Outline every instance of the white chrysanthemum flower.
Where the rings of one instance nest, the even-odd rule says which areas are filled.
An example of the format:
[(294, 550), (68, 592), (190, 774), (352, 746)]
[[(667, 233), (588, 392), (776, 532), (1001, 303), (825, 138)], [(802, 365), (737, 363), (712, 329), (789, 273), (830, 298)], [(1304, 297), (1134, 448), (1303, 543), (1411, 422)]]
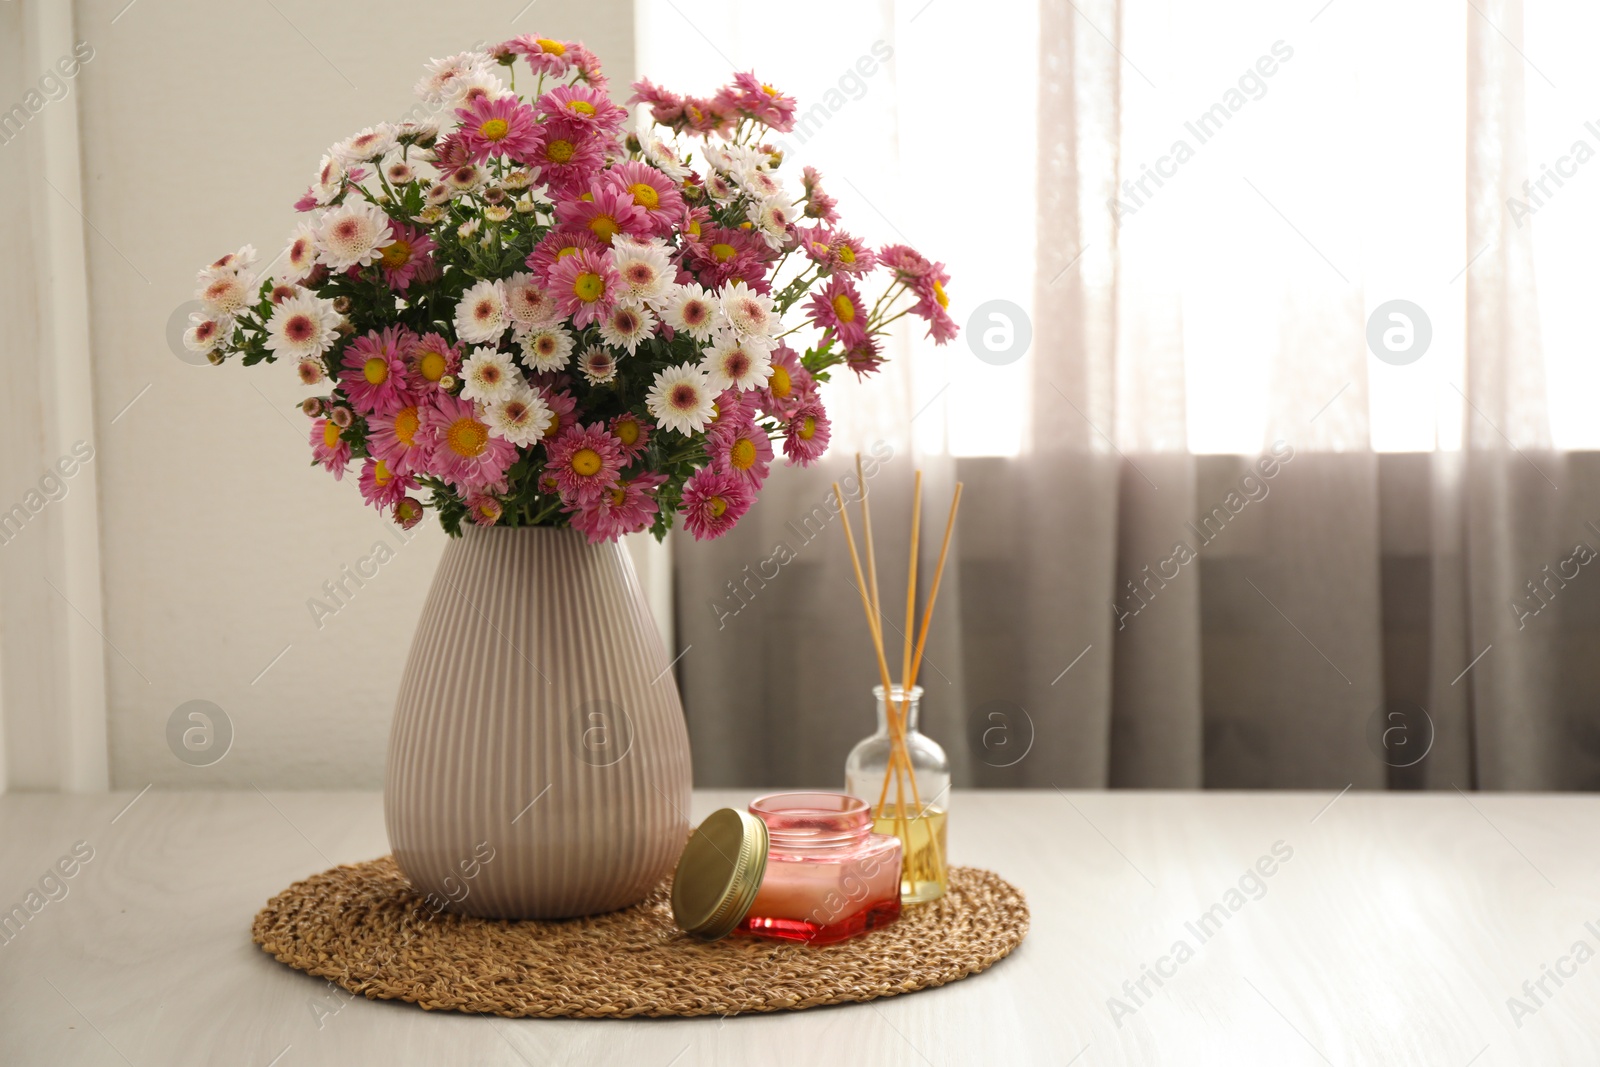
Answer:
[(543, 326), (559, 316), (559, 306), (531, 273), (517, 272), (505, 281), (505, 287), (509, 313), (515, 325), (522, 327)]
[[(692, 171), (684, 165), (673, 148), (660, 139), (650, 130), (640, 130), (639, 136), (645, 157), (676, 182), (680, 183), (690, 176)], [(641, 111), (641, 126), (653, 126), (653, 121), (646, 118), (647, 112)]]
[(468, 51), (441, 59), (434, 59), (425, 65), (425, 75), (415, 86), (416, 95), (433, 106), (442, 106), (455, 95), (453, 86), (456, 81), (471, 74), (489, 72), (491, 61), (483, 52)]
[(462, 390), (460, 394), (463, 398), (488, 403), (506, 399), (518, 389), (527, 387), (508, 355), (493, 348), (481, 347), (473, 350), (463, 362), (461, 369)]
[(183, 336), (183, 343), (186, 349), (197, 354), (209, 354), (223, 345), (232, 335), (234, 322), (231, 316), (225, 315), (210, 316), (197, 312), (189, 314), (189, 324)]
[(342, 317), (334, 310), (333, 303), (307, 292), (302, 292), (279, 303), (268, 320), (265, 346), (278, 357), (296, 360), (321, 355), (330, 349), (338, 339), (337, 330)]
[(318, 253), (315, 228), (310, 222), (299, 224), (291, 235), (284, 257), (286, 268), (278, 274), (279, 280), (297, 284), (307, 278), (316, 266)]
[(551, 372), (560, 370), (567, 366), (575, 346), (575, 340), (569, 332), (558, 325), (549, 325), (532, 329), (520, 337), (523, 363), (537, 372)]
[(693, 364), (686, 363), (666, 368), (657, 374), (646, 398), (647, 408), (659, 424), (685, 435), (701, 431), (708, 425), (714, 413), (715, 395), (703, 371)]
[(615, 380), (617, 367), (617, 353), (610, 349), (599, 345), (591, 345), (578, 355), (578, 367), (590, 385), (598, 385)]
[(675, 273), (669, 259), (668, 250), (662, 242), (640, 242), (619, 235), (613, 238), (612, 247), (613, 263), (626, 294), (636, 300), (655, 303), (666, 295)]
[(496, 342), (510, 323), (503, 283), (497, 280), (480, 280), (466, 290), (454, 313), (454, 323), (458, 337), (465, 342), (476, 344)]
[(452, 199), (454, 192), (450, 186), (443, 182), (436, 182), (429, 186), (425, 194), (425, 202), (432, 207), (438, 207), (447, 203)]
[(742, 281), (732, 281), (724, 284), (718, 296), (720, 309), (725, 319), (737, 334), (742, 337), (769, 338), (777, 332), (779, 320), (773, 309), (773, 300), (768, 296), (754, 291)]
[(654, 332), (657, 320), (650, 310), (642, 304), (631, 301), (625, 301), (616, 305), (599, 324), (600, 335), (605, 341), (614, 346), (626, 349), (630, 355), (636, 352), (638, 346)]
[(553, 414), (549, 406), (537, 392), (524, 385), (514, 388), (505, 398), (485, 404), (484, 413), (490, 435), (502, 438), (517, 446), (528, 446), (540, 441)]
[(467, 192), (476, 188), (484, 181), (484, 174), (483, 169), (474, 164), (467, 164), (455, 168), (446, 173), (444, 179), (449, 188), (457, 192)]
[(254, 266), (258, 257), (257, 252), (253, 245), (247, 244), (236, 252), (226, 254), (200, 271), (197, 279), (201, 285), (215, 278), (229, 274), (241, 274)]
[(791, 200), (777, 176), (757, 167), (746, 167), (734, 176), (746, 190), (761, 200), (778, 199)]
[(418, 176), (413, 166), (400, 153), (390, 153), (380, 164), (380, 168), (386, 180), (392, 185), (396, 186), (409, 184), (418, 180)]
[(454, 108), (467, 108), (480, 98), (492, 101), (514, 95), (493, 68), (466, 73), (452, 80), (447, 89), (448, 105)]
[(717, 298), (696, 283), (673, 287), (662, 301), (663, 321), (675, 331), (685, 332), (700, 344), (710, 340), (716, 327), (719, 310)]
[(733, 388), (743, 391), (758, 388), (765, 385), (772, 372), (772, 343), (764, 338), (750, 337), (740, 338), (729, 330), (718, 334), (702, 360), (701, 366), (712, 389), (719, 393), (727, 389)]
[(318, 206), (327, 206), (343, 191), (346, 172), (341, 162), (332, 154), (322, 156), (317, 173), (311, 185), (311, 192)]
[(363, 266), (373, 263), (381, 257), (380, 248), (392, 242), (392, 226), (389, 218), (382, 209), (364, 200), (350, 200), (328, 211), (316, 226), (316, 238), (320, 261), (334, 270), (344, 270), (354, 266)]
[(800, 216), (796, 208), (781, 194), (751, 204), (747, 210), (747, 216), (761, 234), (769, 247), (780, 249), (787, 243), (790, 228)]
[(212, 316), (231, 315), (245, 306), (250, 300), (255, 281), (254, 274), (227, 272), (211, 278), (195, 294), (207, 313)]
[(373, 127), (368, 127), (331, 147), (330, 153), (348, 167), (358, 163), (369, 162), (385, 155), (397, 145), (394, 128), (385, 122)]

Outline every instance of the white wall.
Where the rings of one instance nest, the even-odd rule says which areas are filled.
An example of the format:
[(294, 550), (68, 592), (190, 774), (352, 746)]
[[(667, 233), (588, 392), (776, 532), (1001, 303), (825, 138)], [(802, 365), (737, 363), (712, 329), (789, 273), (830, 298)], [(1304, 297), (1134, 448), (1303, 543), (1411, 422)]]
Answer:
[[(95, 49), (71, 89), (81, 134), (96, 458), (103, 593), (103, 652), (111, 783), (118, 788), (205, 786), (359, 788), (379, 786), (397, 678), (444, 536), (434, 527), (418, 527), (409, 542), (362, 503), (354, 486), (308, 468), (307, 423), (294, 407), (304, 394), (288, 367), (194, 366), (172, 352), (168, 319), (191, 298), (195, 268), (249, 241), (271, 259), (295, 219), (291, 209), (327, 144), (375, 121), (399, 119), (415, 102), (411, 90), (425, 59), (523, 33), (582, 39), (602, 57), (619, 91), (633, 78), (633, 22), (629, 0), (570, 5), (532, 4), (515, 20), (518, 4), (336, 4), (281, 0), (271, 4), (219, 5), (189, 0), (84, 0), (76, 5), (76, 35)], [(0, 549), (0, 703), (5, 715), (4, 754), (13, 788), (62, 786), (62, 737), (48, 725), (66, 699), (54, 675), (19, 684), (12, 676), (35, 656), (57, 657), (54, 637), (34, 633), (13, 603), (26, 566), (12, 545)], [(207, 768), (188, 767), (170, 752), (165, 733), (173, 709), (194, 698), (215, 702), (231, 720), (235, 741), (225, 759)], [(395, 556), (319, 629), (306, 602), (382, 542)], [(6, 450), (0, 501), (9, 501), (46, 460), (44, 438), (17, 443), (17, 431), (0, 428)], [(7, 404), (43, 395), (36, 371), (6, 349)], [(0, 283), (7, 323), (27, 301)], [(22, 551), (46, 554), (63, 539), (42, 536)], [(11, 148), (0, 147), (0, 175), (12, 178)], [(31, 204), (54, 194), (32, 182), (24, 193)], [(17, 20), (15, 3), (0, 6), (0, 29)], [(0, 262), (0, 282), (26, 282)], [(6, 43), (0, 55), (7, 72), (15, 68)], [(17, 95), (9, 72), (0, 87)]]

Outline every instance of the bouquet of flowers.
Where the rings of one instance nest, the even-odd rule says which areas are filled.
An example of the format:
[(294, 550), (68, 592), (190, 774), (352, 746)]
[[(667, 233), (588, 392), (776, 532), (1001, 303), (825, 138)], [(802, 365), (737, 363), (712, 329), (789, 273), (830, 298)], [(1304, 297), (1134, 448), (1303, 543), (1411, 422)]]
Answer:
[[(787, 462), (809, 465), (826, 450), (831, 426), (818, 388), (840, 364), (865, 377), (880, 367), (886, 327), (907, 313), (923, 319), (938, 344), (953, 338), (944, 267), (900, 243), (874, 249), (844, 230), (814, 168), (804, 168), (798, 196), (777, 176), (782, 156), (761, 138), (793, 128), (796, 101), (744, 72), (709, 99), (678, 96), (641, 79), (633, 87), (639, 122), (610, 98), (597, 59), (581, 43), (520, 36), (490, 49), (431, 61), (416, 90), (428, 108), (454, 118), (375, 125), (331, 146), (296, 208), (306, 216), (263, 278), (250, 245), (203, 268), (186, 344), (215, 363), (292, 361), (302, 383), (325, 393), (303, 401), (314, 461), (340, 479), (354, 461), (363, 498), (409, 528), (432, 506), (452, 536), (466, 518), (481, 525), (572, 525), (596, 542), (647, 529), (662, 537), (678, 511), (695, 539), (719, 537), (748, 512), (780, 445)], [(860, 288), (874, 274), (886, 283), (870, 303)], [(515, 90), (518, 74), (534, 88), (526, 99)]]

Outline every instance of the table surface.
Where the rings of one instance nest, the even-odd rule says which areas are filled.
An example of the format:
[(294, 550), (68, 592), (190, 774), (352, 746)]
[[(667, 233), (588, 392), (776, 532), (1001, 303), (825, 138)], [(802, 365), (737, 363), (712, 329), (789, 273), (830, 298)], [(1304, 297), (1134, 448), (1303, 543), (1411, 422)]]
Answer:
[[(0, 1065), (172, 1065), (459, 1064), (794, 1065), (1139, 1064), (1600, 1064), (1600, 902), (1596, 893), (1600, 798), (1568, 795), (1341, 793), (957, 792), (949, 828), (952, 861), (996, 869), (1026, 892), (1034, 917), (1027, 942), (988, 972), (945, 987), (863, 1004), (724, 1019), (516, 1020), (425, 1012), (408, 1004), (333, 996), (322, 982), (278, 964), (249, 941), (250, 920), (263, 902), (297, 878), (387, 851), (379, 795), (364, 793), (150, 793), (92, 796), (17, 794), (0, 797), (0, 911), (21, 903), (63, 856), (93, 854), (9, 942), (0, 941)], [(748, 793), (696, 792), (693, 817), (750, 799)]]

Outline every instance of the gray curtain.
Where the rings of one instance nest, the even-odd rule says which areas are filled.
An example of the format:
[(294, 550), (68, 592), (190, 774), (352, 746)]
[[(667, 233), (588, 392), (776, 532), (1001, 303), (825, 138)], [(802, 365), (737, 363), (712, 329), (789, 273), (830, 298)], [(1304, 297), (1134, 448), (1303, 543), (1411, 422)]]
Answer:
[[(1120, 185), (1120, 62), (1093, 28), (1122, 26), (1119, 4), (1041, 5), (1038, 228), (1029, 444), (1018, 457), (961, 459), (915, 453), (904, 425), (922, 414), (907, 398), (899, 420), (844, 440), (828, 463), (811, 471), (777, 469), (752, 514), (721, 542), (675, 541), (680, 677), (701, 786), (839, 786), (848, 748), (871, 729), (876, 669), (828, 486), (837, 477), (854, 489), (847, 451), (857, 445), (868, 454), (886, 636), (898, 663), (911, 472), (925, 470), (924, 531), (940, 531), (953, 482), (967, 493), (923, 671), (925, 731), (949, 750), (960, 787), (1587, 789), (1600, 786), (1600, 565), (1600, 458), (1551, 448), (1528, 231), (1511, 226), (1502, 205), (1527, 172), (1521, 131), (1523, 63), (1495, 28), (1519, 37), (1520, 0), (1485, 3), (1486, 18), (1469, 20), (1467, 331), (1465, 372), (1449, 379), (1460, 399), (1461, 444), (1430, 453), (1375, 454), (1368, 443), (1365, 303), (1359, 283), (1311, 259), (1295, 234), (1283, 233), (1277, 338), (1267, 386), (1270, 419), (1257, 455), (1189, 455), (1184, 442), (1183, 300), (1151, 281), (1161, 249), (1149, 230), (1120, 232), (1103, 206)], [(922, 587), (931, 579), (938, 537), (923, 536)]]

